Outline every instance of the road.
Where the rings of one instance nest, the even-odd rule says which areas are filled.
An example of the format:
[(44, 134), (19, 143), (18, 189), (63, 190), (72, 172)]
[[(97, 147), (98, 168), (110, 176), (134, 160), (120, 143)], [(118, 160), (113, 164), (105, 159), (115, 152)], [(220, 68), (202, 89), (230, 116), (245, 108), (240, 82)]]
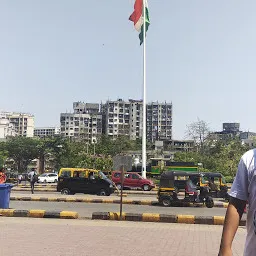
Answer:
[[(77, 255), (90, 256), (111, 256), (115, 255), (126, 256), (134, 255), (139, 256), (170, 256), (184, 256), (199, 255), (216, 256), (218, 252), (222, 228), (221, 226), (196, 225), (181, 224), (129, 222), (74, 220), (14, 218), (0, 217), (0, 240), (2, 245), (0, 247), (0, 255), (11, 256), (23, 256), (32, 255), (43, 256), (47, 255), (62, 256), (73, 256)], [(233, 244), (233, 256), (239, 256), (243, 255), (243, 251), (245, 236), (245, 228), (239, 228)]]
[[(60, 202), (50, 202), (18, 201), (10, 201), (10, 208), (22, 210), (26, 210), (37, 209), (53, 211), (61, 211), (65, 210), (70, 211), (74, 211), (78, 212), (80, 218), (91, 218), (93, 212), (119, 212), (119, 204), (110, 204), (88, 203)], [(129, 213), (149, 213), (172, 214), (183, 214), (205, 216), (215, 216), (213, 215), (224, 216), (227, 209), (223, 208), (213, 208), (209, 209), (205, 207), (168, 207), (168, 208), (160, 206), (134, 205), (127, 205), (123, 204), (123, 211)]]
[[(116, 199), (120, 199), (120, 196), (115, 195), (117, 194), (112, 194), (109, 196), (101, 196), (86, 194), (80, 194), (78, 193), (74, 195), (63, 195), (59, 192), (52, 192), (36, 191), (36, 189), (33, 195), (32, 195), (30, 191), (11, 191), (11, 196), (33, 196), (52, 197), (77, 197), (82, 198), (80, 197), (99, 198), (108, 199), (112, 198)], [(125, 191), (124, 190), (125, 198), (128, 199), (134, 198), (137, 200), (148, 200), (157, 201), (157, 195), (137, 194), (126, 194)]]
[[(10, 200), (10, 207), (15, 209), (26, 210), (34, 209), (51, 210), (61, 211), (64, 210), (74, 211), (78, 212), (80, 218), (91, 218), (93, 212), (101, 211), (104, 212), (119, 212), (119, 204), (110, 204), (92, 203), (70, 202), (49, 202), (27, 201), (14, 201)], [(123, 211), (129, 213), (149, 213), (172, 214), (184, 214), (204, 216), (221, 216), (225, 215), (226, 209), (224, 208), (213, 208), (209, 209), (204, 207), (171, 207), (167, 208), (159, 206), (135, 205), (123, 204)], [(116, 195), (112, 195), (108, 197), (92, 195), (77, 194), (72, 196), (61, 195), (60, 193), (52, 192), (46, 192), (47, 194), (41, 192), (37, 192), (33, 195), (29, 192), (16, 192), (12, 191), (11, 196), (53, 197), (85, 198), (108, 199), (121, 199)], [(156, 196), (152, 195), (127, 195), (123, 200), (150, 200), (157, 201)]]

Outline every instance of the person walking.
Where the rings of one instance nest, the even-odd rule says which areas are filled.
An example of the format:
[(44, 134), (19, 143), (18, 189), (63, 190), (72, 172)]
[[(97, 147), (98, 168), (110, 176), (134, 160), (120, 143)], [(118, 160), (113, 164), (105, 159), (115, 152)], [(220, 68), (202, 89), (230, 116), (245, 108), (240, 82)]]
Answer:
[(245, 208), (248, 201), (248, 208), (246, 225), (247, 227), (247, 233), (244, 252), (244, 256), (256, 256), (256, 149), (253, 149), (246, 152), (241, 158), (238, 167), (237, 173), (229, 194), (230, 195), (230, 199), (225, 218), (219, 252), (218, 256), (232, 256), (232, 243), (236, 233)]
[(31, 172), (30, 172), (28, 176), (29, 176), (30, 183), (31, 189), (31, 193), (34, 194), (34, 185), (37, 180), (37, 175), (35, 169), (33, 168)]
[(18, 184), (21, 184), (22, 180), (22, 175), (20, 173), (18, 176)]

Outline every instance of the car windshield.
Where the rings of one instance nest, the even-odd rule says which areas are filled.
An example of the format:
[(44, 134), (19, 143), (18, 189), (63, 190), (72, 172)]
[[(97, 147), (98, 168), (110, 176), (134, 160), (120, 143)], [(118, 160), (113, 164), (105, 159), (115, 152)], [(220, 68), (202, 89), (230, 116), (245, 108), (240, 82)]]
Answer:
[(44, 174), (40, 175), (40, 177), (44, 177), (48, 175), (47, 174)]
[(100, 178), (106, 180), (104, 179), (109, 179), (107, 177), (103, 172), (99, 171), (98, 174)]

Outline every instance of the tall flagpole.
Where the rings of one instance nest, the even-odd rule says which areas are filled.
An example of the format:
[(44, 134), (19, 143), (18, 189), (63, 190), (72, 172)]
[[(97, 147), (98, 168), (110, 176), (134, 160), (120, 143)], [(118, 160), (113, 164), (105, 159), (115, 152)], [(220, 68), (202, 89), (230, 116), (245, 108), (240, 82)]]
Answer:
[(146, 0), (143, 0), (143, 123), (142, 142), (142, 177), (145, 178), (146, 178), (146, 161), (147, 163), (146, 154), (146, 123), (147, 125), (146, 118)]

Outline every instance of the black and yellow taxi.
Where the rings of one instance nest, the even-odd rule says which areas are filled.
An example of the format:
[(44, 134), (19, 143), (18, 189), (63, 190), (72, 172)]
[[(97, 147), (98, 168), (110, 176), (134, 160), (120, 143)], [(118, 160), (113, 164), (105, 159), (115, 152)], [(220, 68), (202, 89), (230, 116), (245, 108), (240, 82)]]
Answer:
[(58, 178), (57, 191), (63, 194), (73, 194), (78, 193), (91, 194), (95, 194), (104, 196), (108, 196), (114, 192), (113, 183), (102, 171), (97, 170), (93, 169), (79, 168), (61, 168), (59, 172)]

